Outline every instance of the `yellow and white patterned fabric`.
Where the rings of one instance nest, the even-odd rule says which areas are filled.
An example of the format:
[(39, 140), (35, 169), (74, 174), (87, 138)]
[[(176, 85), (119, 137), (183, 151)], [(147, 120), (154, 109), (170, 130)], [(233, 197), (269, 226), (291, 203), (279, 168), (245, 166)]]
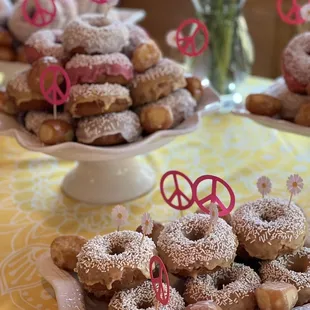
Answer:
[[(62, 161), (40, 154), (25, 151), (11, 138), (0, 137), (0, 286), (0, 310), (23, 309), (29, 310), (34, 309), (53, 310), (58, 308), (51, 288), (39, 275), (35, 266), (36, 259), (43, 253), (49, 250), (50, 243), (57, 236), (63, 234), (78, 234), (89, 238), (97, 234), (107, 233), (115, 229), (110, 221), (110, 214), (113, 206), (91, 206), (66, 198), (59, 189), (63, 176), (73, 167), (74, 163)], [(309, 214), (308, 202), (310, 179), (310, 139), (280, 132), (262, 127), (249, 120), (229, 115), (216, 115), (205, 118), (200, 129), (193, 134), (179, 138), (165, 147), (150, 154), (145, 158), (155, 169), (159, 180), (162, 174), (168, 170), (175, 169), (184, 172), (193, 180), (204, 174), (218, 175), (227, 181), (235, 191), (237, 206), (243, 203), (260, 197), (255, 186), (258, 176), (267, 175), (273, 182), (272, 195), (289, 198), (285, 184), (290, 173), (298, 173), (304, 178), (305, 188), (296, 200)], [(138, 200), (125, 204), (130, 213), (128, 225), (122, 229), (133, 229), (138, 226), (143, 213), (148, 211), (155, 220), (168, 221), (179, 217), (179, 212), (168, 207), (162, 200), (158, 186), (153, 192)], [(251, 79), (241, 92), (245, 93), (269, 83)]]

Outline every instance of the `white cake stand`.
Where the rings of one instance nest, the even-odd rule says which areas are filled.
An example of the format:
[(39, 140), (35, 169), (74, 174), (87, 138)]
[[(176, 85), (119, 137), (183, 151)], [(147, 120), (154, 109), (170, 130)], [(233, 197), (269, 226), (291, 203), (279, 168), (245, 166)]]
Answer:
[(0, 135), (14, 137), (21, 146), (31, 151), (41, 152), (61, 159), (78, 162), (76, 168), (66, 175), (63, 181), (62, 186), (63, 191), (69, 196), (77, 200), (93, 204), (112, 204), (119, 203), (135, 199), (149, 192), (155, 185), (156, 176), (152, 168), (135, 156), (148, 153), (163, 146), (170, 142), (178, 136), (190, 133), (196, 130), (202, 117), (208, 114), (212, 114), (220, 109), (219, 96), (210, 88), (205, 88), (203, 97), (199, 103), (197, 112), (175, 129), (161, 131), (151, 135), (135, 143), (120, 146), (106, 147), (99, 147), (89, 146), (73, 142), (52, 146), (45, 146), (33, 135), (28, 132), (18, 123), (14, 117), (0, 113)]

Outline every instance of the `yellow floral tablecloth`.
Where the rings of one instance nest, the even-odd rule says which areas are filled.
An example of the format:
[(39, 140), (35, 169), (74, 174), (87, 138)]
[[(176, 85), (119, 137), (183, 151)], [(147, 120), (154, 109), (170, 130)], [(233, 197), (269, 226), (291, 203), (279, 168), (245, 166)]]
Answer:
[[(60, 186), (63, 176), (73, 167), (74, 163), (62, 161), (40, 154), (25, 151), (11, 138), (0, 137), (0, 273), (0, 310), (17, 309), (38, 309), (47, 310), (58, 309), (51, 287), (40, 276), (36, 270), (35, 261), (43, 253), (49, 250), (49, 243), (59, 234), (80, 234), (86, 237), (91, 237), (99, 233), (107, 233), (114, 229), (110, 221), (111, 206), (91, 206), (71, 200), (61, 193)], [(255, 184), (258, 177), (264, 174), (269, 176), (273, 183), (272, 195), (288, 197), (285, 185), (287, 176), (292, 173), (299, 173), (305, 179), (305, 189), (295, 200), (308, 211), (310, 178), (310, 139), (280, 132), (262, 127), (249, 120), (229, 115), (216, 115), (204, 119), (203, 124), (199, 130), (193, 134), (179, 138), (165, 147), (148, 155), (145, 159), (150, 162), (157, 172), (158, 179), (167, 170), (176, 169), (187, 173), (193, 180), (203, 174), (214, 174), (226, 179), (235, 190), (237, 205), (259, 197)], [(147, 196), (126, 204), (130, 214), (128, 226), (123, 228), (133, 229), (138, 225), (142, 214), (148, 210), (156, 220), (171, 220), (179, 216), (178, 212), (168, 207), (163, 203), (158, 188)], [(240, 91), (243, 93), (259, 90), (271, 82), (251, 78)]]

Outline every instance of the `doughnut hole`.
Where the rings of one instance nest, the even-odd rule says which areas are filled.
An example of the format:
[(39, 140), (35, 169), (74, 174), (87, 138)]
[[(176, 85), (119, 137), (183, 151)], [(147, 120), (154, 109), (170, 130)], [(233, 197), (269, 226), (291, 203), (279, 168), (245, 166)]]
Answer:
[(217, 279), (215, 282), (215, 287), (218, 289), (216, 290), (221, 290), (227, 285), (234, 282), (236, 279), (231, 278), (228, 276), (223, 279)]
[(109, 249), (109, 254), (112, 255), (117, 255), (121, 254), (125, 252), (125, 248), (122, 246), (115, 245), (114, 247), (113, 245), (111, 249)]
[(203, 239), (205, 236), (205, 232), (198, 229), (194, 229), (190, 231), (185, 231), (187, 230), (183, 229), (182, 232), (185, 238), (186, 238), (192, 241), (197, 241)]
[(138, 302), (137, 305), (137, 309), (148, 309), (154, 307), (154, 303), (151, 302), (146, 300), (142, 300)]

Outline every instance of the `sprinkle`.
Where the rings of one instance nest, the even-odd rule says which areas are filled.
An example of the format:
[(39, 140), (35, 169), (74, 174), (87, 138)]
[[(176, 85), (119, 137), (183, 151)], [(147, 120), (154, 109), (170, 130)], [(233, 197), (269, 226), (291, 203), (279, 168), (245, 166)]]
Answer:
[(118, 229), (116, 230), (119, 230), (120, 226), (124, 225), (127, 223), (129, 214), (128, 213), (127, 209), (124, 206), (118, 205), (114, 207), (111, 214), (113, 222), (116, 224)]

